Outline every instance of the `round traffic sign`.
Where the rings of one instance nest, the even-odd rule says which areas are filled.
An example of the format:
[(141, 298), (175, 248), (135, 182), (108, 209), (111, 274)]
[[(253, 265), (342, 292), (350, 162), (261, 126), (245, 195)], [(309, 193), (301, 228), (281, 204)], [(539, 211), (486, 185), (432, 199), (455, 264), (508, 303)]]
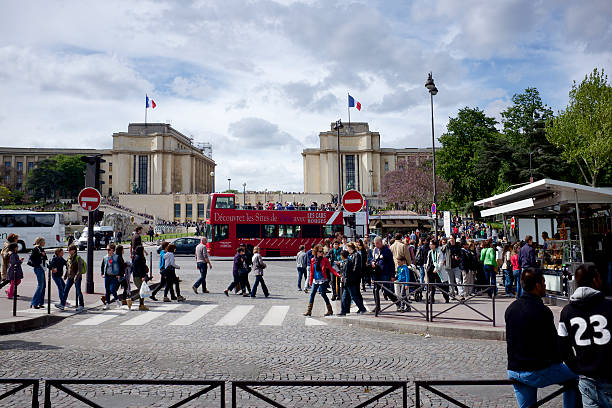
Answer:
[(361, 210), (364, 204), (364, 199), (362, 195), (359, 191), (355, 190), (349, 190), (344, 193), (342, 200), (342, 204), (345, 210), (345, 211), (353, 213)]
[(432, 215), (435, 215), (437, 210), (436, 203), (432, 203), (431, 210)]
[(84, 210), (89, 211), (95, 211), (99, 206), (101, 202), (101, 195), (98, 190), (92, 187), (86, 187), (79, 193), (78, 198), (78, 203)]
[(515, 229), (515, 219), (513, 216), (511, 219), (511, 229)]

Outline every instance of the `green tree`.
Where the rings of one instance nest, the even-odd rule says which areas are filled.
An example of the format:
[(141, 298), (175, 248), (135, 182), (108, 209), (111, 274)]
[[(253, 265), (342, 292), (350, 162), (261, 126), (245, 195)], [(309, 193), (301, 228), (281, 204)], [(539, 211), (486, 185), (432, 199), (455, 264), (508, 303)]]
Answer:
[(484, 160), (482, 147), (487, 143), (495, 143), (499, 138), (499, 134), (495, 126), (497, 122), (494, 118), (487, 117), (483, 111), (477, 108), (467, 108), (460, 109), (456, 118), (450, 118), (447, 128), (447, 132), (439, 138), (443, 148), (437, 154), (439, 174), (446, 180), (451, 183), (450, 201), (457, 207), (462, 207), (481, 198), (489, 195), (495, 185), (496, 177), (491, 175), (490, 171), (478, 171), (478, 164)]
[(28, 174), (26, 183), (26, 187), (34, 191), (34, 197), (38, 199), (43, 198), (54, 198), (58, 195), (66, 197), (76, 197), (84, 185), (84, 175), (86, 164), (80, 160), (80, 156), (74, 156), (58, 155), (42, 161), (32, 170)]
[(600, 73), (596, 67), (592, 73), (588, 74), (579, 85), (574, 82), (569, 93), (569, 104), (566, 109), (559, 112), (556, 118), (549, 120), (546, 127), (546, 138), (561, 150), (561, 157), (568, 162), (576, 165), (586, 183), (592, 186), (596, 186), (601, 172), (609, 169), (612, 155), (612, 88), (602, 68)]

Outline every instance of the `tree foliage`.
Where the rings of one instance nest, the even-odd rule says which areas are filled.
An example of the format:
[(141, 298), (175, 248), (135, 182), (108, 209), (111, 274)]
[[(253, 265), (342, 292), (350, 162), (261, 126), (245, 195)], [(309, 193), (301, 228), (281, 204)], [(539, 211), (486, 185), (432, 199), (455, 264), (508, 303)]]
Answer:
[[(398, 161), (396, 170), (386, 173), (382, 181), (382, 195), (386, 202), (393, 204), (398, 208), (412, 210), (419, 213), (426, 213), (429, 209), (431, 205), (433, 196), (433, 182), (431, 161), (426, 161), (426, 157), (414, 157), (407, 161)], [(450, 190), (448, 183), (437, 175), (436, 180), (436, 188), (438, 201), (443, 200)]]
[(556, 118), (549, 120), (546, 127), (546, 136), (548, 140), (560, 149), (562, 158), (578, 167), (585, 182), (592, 186), (596, 186), (601, 172), (609, 168), (612, 159), (612, 88), (602, 68), (600, 73), (596, 67), (592, 73), (588, 74), (579, 85), (574, 82), (569, 94), (569, 104), (566, 109), (559, 112)]
[(27, 178), (26, 187), (34, 192), (34, 198), (54, 198), (58, 196), (72, 198), (76, 197), (85, 184), (85, 178), (84, 174), (86, 166), (79, 156), (58, 155), (51, 158), (39, 162), (36, 167), (29, 172)]

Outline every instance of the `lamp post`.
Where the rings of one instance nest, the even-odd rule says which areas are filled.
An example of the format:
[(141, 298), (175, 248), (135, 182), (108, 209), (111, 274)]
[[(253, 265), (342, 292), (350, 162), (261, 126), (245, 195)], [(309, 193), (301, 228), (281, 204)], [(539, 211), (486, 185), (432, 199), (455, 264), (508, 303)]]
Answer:
[(532, 157), (533, 153), (542, 153), (542, 151), (541, 147), (529, 152), (529, 161), (530, 183), (533, 183), (534, 179), (533, 180), (532, 163)]
[[(431, 118), (432, 140), (432, 153), (433, 187), (433, 203), (437, 204), (436, 174), (435, 155), (434, 123), (433, 104), (433, 96), (437, 94), (438, 90), (435, 85), (431, 72), (429, 72), (427, 80), (425, 86), (428, 90), (430, 94), (431, 108)], [(434, 226), (435, 236), (437, 240), (438, 225), (437, 208), (436, 209), (436, 213), (434, 219)]]
[(335, 123), (333, 130), (337, 130), (337, 149), (338, 171), (338, 191), (337, 204), (341, 204), (342, 191), (341, 168), (340, 144), (340, 131), (344, 126), (339, 118)]
[(226, 179), (228, 180), (228, 193), (230, 189), (231, 191), (231, 178)]
[(267, 187), (264, 191), (264, 205), (268, 204), (267, 203)]
[(243, 185), (243, 207), (246, 206), (246, 182), (244, 182)]
[(370, 192), (372, 196), (374, 195), (374, 191), (373, 176), (373, 170), (371, 169), (369, 170), (368, 170), (370, 178), (371, 184), (370, 182), (371, 191), (372, 192)]
[(215, 182), (214, 184), (215, 178), (214, 180), (215, 173), (216, 172), (212, 171), (210, 173), (212, 189), (213, 194), (215, 191)]

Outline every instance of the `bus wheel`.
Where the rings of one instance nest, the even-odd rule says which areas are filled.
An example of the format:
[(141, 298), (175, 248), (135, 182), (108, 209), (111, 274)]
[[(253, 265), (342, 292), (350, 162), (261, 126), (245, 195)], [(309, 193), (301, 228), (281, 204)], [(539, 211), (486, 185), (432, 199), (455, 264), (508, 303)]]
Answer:
[(27, 250), (26, 246), (24, 241), (20, 240), (17, 241), (18, 247), (18, 252), (21, 253), (26, 252)]

